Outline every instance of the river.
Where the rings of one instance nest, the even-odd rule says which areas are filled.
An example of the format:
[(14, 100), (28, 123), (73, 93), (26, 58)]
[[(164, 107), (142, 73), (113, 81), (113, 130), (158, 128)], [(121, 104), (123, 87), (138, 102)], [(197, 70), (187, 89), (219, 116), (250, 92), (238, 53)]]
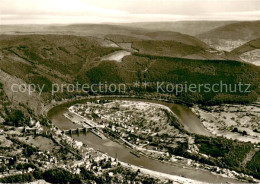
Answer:
[[(86, 144), (95, 149), (105, 153), (112, 157), (117, 157), (120, 161), (128, 163), (133, 165), (140, 166), (152, 170), (168, 174), (177, 175), (196, 180), (201, 181), (213, 183), (234, 182), (239, 182), (236, 180), (232, 179), (213, 174), (209, 171), (197, 169), (188, 166), (184, 166), (180, 164), (175, 164), (175, 165), (163, 163), (157, 160), (154, 160), (147, 157), (141, 156), (139, 158), (130, 153), (130, 150), (125, 147), (124, 146), (109, 139), (101, 139), (92, 133), (87, 131), (86, 135), (82, 134), (76, 135), (72, 135), (73, 138)], [(190, 109), (184, 106), (176, 104), (158, 101), (152, 100), (141, 99), (127, 98), (106, 98), (104, 99), (125, 100), (130, 100), (150, 102), (162, 104), (167, 106), (171, 108), (174, 113), (178, 116), (184, 126), (185, 129), (194, 133), (198, 133), (204, 135), (211, 135), (207, 131), (201, 124), (196, 116), (190, 110)], [(71, 102), (59, 105), (51, 109), (48, 113), (48, 117), (58, 128), (63, 130), (80, 127), (80, 125), (74, 124), (68, 119), (62, 115), (69, 110), (66, 109), (74, 104), (79, 103), (84, 103), (93, 99)]]

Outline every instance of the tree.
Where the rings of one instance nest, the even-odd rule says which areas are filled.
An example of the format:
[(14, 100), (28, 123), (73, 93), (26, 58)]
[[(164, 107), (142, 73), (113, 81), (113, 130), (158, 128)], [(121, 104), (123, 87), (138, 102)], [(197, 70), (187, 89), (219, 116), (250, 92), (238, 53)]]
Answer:
[(6, 170), (6, 166), (4, 165), (3, 164), (0, 168), (0, 172), (2, 173)]
[(20, 110), (15, 110), (11, 111), (11, 113), (7, 113), (8, 115), (6, 119), (6, 123), (10, 123), (15, 126), (19, 126), (24, 119), (24, 115), (22, 111)]
[(242, 133), (243, 136), (247, 135), (247, 133), (248, 132), (244, 131)]
[(25, 146), (24, 150), (23, 151), (24, 155), (27, 157), (29, 157), (36, 151), (35, 148), (34, 148), (30, 146)]
[(238, 128), (236, 127), (235, 127), (232, 132), (238, 132)]
[(78, 175), (74, 175), (67, 171), (63, 169), (51, 169), (53, 170), (49, 170), (43, 173), (43, 179), (48, 182), (53, 183), (81, 183), (80, 179)]

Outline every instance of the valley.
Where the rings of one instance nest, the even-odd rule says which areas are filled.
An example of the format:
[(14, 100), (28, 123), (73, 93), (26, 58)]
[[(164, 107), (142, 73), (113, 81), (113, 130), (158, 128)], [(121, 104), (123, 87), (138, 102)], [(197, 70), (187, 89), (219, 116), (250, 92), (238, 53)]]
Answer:
[[(7, 183), (43, 180), (52, 183), (64, 183), (68, 181), (72, 183), (125, 183), (129, 182), (144, 183), (169, 183), (246, 182), (260, 182), (259, 147), (260, 142), (259, 117), (260, 72), (259, 63), (259, 21), (183, 21), (170, 23), (94, 24), (49, 25), (30, 26), (26, 25), (0, 25), (0, 157), (0, 182)], [(248, 84), (248, 92), (229, 89), (238, 84)], [(116, 86), (123, 85), (125, 90), (99, 90), (106, 88), (106, 85)], [(207, 89), (206, 85), (221, 88), (221, 92)], [(201, 86), (195, 89), (179, 90), (184, 86)], [(158, 91), (158, 83), (164, 83), (165, 91)], [(177, 84), (177, 88), (170, 90), (167, 86)], [(32, 93), (28, 86), (37, 86)], [(81, 90), (74, 90), (77, 85), (81, 86)], [(224, 84), (224, 91), (219, 85)], [(14, 88), (14, 84), (22, 88)], [(62, 86), (59, 91), (56, 86)], [(86, 87), (93, 84), (93, 88)]]

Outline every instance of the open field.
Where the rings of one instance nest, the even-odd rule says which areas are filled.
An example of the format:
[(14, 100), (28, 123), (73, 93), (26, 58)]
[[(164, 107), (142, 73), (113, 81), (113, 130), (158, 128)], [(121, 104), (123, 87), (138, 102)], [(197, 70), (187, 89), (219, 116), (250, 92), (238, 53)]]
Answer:
[(197, 114), (203, 124), (212, 134), (225, 137), (229, 139), (237, 140), (245, 142), (260, 143), (260, 129), (259, 131), (260, 123), (260, 111), (259, 104), (253, 104), (251, 105), (229, 105), (215, 106), (203, 108), (196, 107), (192, 108), (193, 112)]

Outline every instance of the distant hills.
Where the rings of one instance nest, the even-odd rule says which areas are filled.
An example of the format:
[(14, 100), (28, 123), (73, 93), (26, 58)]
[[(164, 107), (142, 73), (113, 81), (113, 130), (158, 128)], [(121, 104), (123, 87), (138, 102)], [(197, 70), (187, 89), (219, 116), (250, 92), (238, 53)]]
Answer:
[(133, 52), (139, 51), (144, 54), (149, 54), (159, 56), (180, 57), (194, 59), (231, 59), (240, 60), (241, 58), (233, 52), (233, 54), (228, 54), (225, 52), (230, 52), (236, 48), (248, 42), (249, 41), (260, 37), (260, 21), (249, 21), (245, 22), (237, 21), (178, 21), (176, 22), (152, 22), (136, 23), (114, 24), (82, 24), (60, 25), (0, 25), (0, 34), (19, 35), (46, 34), (65, 35), (88, 36), (92, 36), (102, 42), (103, 46), (118, 47), (118, 49), (122, 49)]
[(210, 48), (207, 44), (196, 38), (192, 36), (175, 32), (165, 31), (159, 31), (155, 32), (149, 32), (136, 35), (120, 35), (114, 34), (106, 35), (105, 38), (116, 43), (123, 49), (131, 51), (137, 51), (141, 54), (146, 54), (156, 56), (181, 57), (183, 58), (198, 59), (225, 59), (226, 57), (224, 53), (220, 53), (215, 50)]
[(196, 36), (211, 46), (219, 50), (223, 50), (230, 51), (240, 46), (249, 41), (260, 37), (260, 21), (250, 21), (246, 22), (238, 22), (229, 24), (216, 28), (204, 33), (202, 33)]
[(187, 34), (193, 36), (206, 32), (219, 27), (222, 26), (236, 22), (234, 21), (176, 21), (174, 22), (145, 22), (135, 23), (131, 23), (117, 24), (120, 25), (135, 28), (140, 28), (148, 30), (159, 31), (164, 31), (179, 32), (185, 34)]
[(147, 31), (141, 28), (133, 28), (119, 25), (99, 24), (73, 24), (69, 25), (0, 25), (0, 34), (54, 34), (69, 35), (88, 36), (92, 36), (103, 37), (104, 35), (111, 34), (126, 34), (130, 35), (133, 34), (137, 34), (147, 32)]
[(0, 25), (0, 34), (17, 34), (26, 33), (30, 34), (35, 33), (42, 34), (46, 33), (67, 34), (76, 34), (85, 36), (96, 35), (119, 34), (133, 34), (143, 32), (151, 32), (164, 31), (177, 32), (194, 36), (228, 24), (234, 23), (234, 21), (179, 21), (175, 22), (152, 22), (134, 23), (112, 24), (77, 24), (65, 25), (61, 24), (41, 25)]
[(198, 37), (203, 38), (221, 39), (234, 40), (242, 39), (243, 40), (251, 40), (260, 37), (260, 21), (253, 21), (249, 22), (238, 22), (222, 26), (209, 31), (198, 35)]
[(152, 32), (146, 33), (146, 37), (147, 36), (154, 40), (167, 40), (179, 42), (189, 45), (202, 47), (203, 48), (210, 48), (205, 43), (198, 39), (194, 37), (189, 35), (176, 32), (168, 31), (159, 31), (155, 32)]
[[(188, 21), (178, 21), (174, 22), (151, 22), (133, 23), (111, 24), (84, 24), (58, 25), (0, 25), (0, 34), (16, 34), (20, 35), (29, 34), (55, 34), (66, 35), (89, 36), (93, 36), (103, 38), (106, 36), (110, 36), (113, 41), (117, 42), (129, 42), (133, 39), (152, 40), (171, 40), (187, 44), (192, 45), (192, 42), (198, 42), (198, 39), (206, 43), (208, 46), (221, 51), (230, 51), (240, 46), (249, 41), (260, 37), (260, 21)], [(123, 35), (125, 39), (128, 35), (128, 40), (120, 40), (119, 35)], [(111, 35), (117, 35), (116, 37), (112, 38)]]
[[(51, 100), (50, 98), (60, 99), (74, 96), (77, 94), (65, 93), (59, 93), (54, 96), (49, 95), (52, 83), (97, 83), (99, 82), (132, 84), (136, 81), (164, 81), (178, 84), (186, 82), (195, 84), (204, 83), (213, 84), (220, 81), (233, 84), (240, 82), (252, 83), (252, 93), (248, 94), (224, 94), (220, 95), (216, 93), (197, 93), (183, 94), (180, 96), (184, 101), (198, 103), (211, 103), (236, 102), (245, 103), (254, 100), (260, 92), (259, 85), (260, 71), (259, 67), (236, 61), (228, 60), (217, 60), (213, 59), (212, 55), (208, 55), (203, 43), (199, 41), (189, 45), (184, 43), (171, 40), (151, 40), (143, 40), (133, 41), (132, 47), (137, 50), (130, 55), (124, 57), (121, 62), (101, 60), (102, 57), (122, 49), (121, 47), (117, 47), (103, 46), (101, 38), (69, 35), (0, 35), (0, 82), (4, 84), (6, 90), (6, 86), (10, 87), (11, 83), (24, 81), (27, 83), (39, 84), (40, 85), (45, 84), (44, 94), (40, 97), (44, 99), (39, 101)], [(36, 104), (37, 100), (30, 101), (31, 96), (17, 95), (7, 91), (6, 94), (18, 102), (25, 104), (33, 102)], [(155, 92), (157, 89), (152, 86), (148, 91)], [(41, 104), (34, 108), (40, 109)], [(154, 39), (158, 34), (152, 34)], [(203, 59), (197, 57), (199, 56), (204, 57)], [(166, 33), (166, 37), (170, 34)]]
[(109, 34), (105, 36), (105, 38), (112, 41), (117, 43), (130, 42), (134, 42), (144, 40), (152, 40), (169, 41), (173, 41), (182, 43), (193, 46), (198, 46), (204, 48), (209, 48), (206, 44), (197, 38), (189, 35), (176, 32), (168, 31), (159, 31), (155, 32), (148, 32), (140, 33), (135, 35), (119, 34)]
[[(77, 95), (69, 93), (63, 93), (55, 94), (52, 98), (49, 94), (52, 83), (81, 83), (114, 82), (131, 84), (135, 81), (163, 81), (177, 83), (208, 83), (213, 84), (220, 81), (235, 84), (241, 82), (252, 84), (252, 92), (248, 94), (232, 94), (200, 93), (182, 94), (178, 97), (187, 102), (215, 104), (230, 102), (246, 103), (257, 99), (260, 93), (260, 70), (258, 65), (260, 52), (259, 29), (260, 21), (250, 22), (202, 22), (197, 21), (193, 22), (155, 23), (140, 23), (113, 25), (103, 24), (46, 25), (17, 25), (10, 26), (0, 25), (0, 81), (4, 86), (5, 90), (14, 82), (23, 83), (46, 84), (45, 92), (37, 105), (38, 97), (27, 97), (22, 94), (16, 96), (9, 91), (4, 92), (7, 96), (23, 104), (29, 104), (39, 110), (44, 102), (53, 98), (57, 100)], [(109, 55), (122, 51), (130, 53), (119, 61), (104, 59)], [(154, 92), (155, 88), (151, 87), (149, 91)], [(198, 36), (190, 36), (196, 33)], [(255, 65), (245, 63), (248, 62), (255, 64)], [(218, 50), (228, 50), (229, 52)], [(137, 91), (141, 89), (132, 89)]]

